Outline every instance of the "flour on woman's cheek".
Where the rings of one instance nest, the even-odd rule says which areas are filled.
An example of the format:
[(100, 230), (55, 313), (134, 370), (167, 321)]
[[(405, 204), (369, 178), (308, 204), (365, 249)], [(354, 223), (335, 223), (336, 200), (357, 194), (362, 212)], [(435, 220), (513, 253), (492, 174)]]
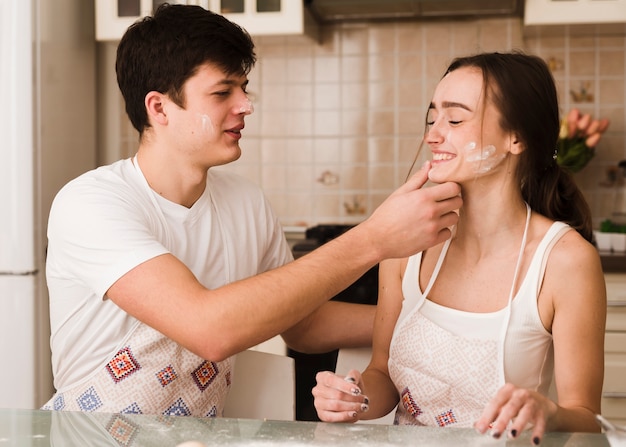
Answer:
[(505, 153), (498, 154), (495, 146), (491, 145), (488, 145), (484, 147), (479, 147), (476, 142), (470, 142), (464, 147), (465, 157), (465, 161), (471, 165), (474, 172), (478, 175), (486, 173), (490, 171), (498, 165), (505, 157)]

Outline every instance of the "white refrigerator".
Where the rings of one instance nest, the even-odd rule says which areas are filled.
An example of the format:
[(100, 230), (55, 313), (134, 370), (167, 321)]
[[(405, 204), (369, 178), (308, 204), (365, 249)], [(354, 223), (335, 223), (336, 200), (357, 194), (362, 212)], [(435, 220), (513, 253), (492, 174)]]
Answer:
[(63, 184), (80, 173), (96, 166), (95, 137), (95, 42), (93, 38), (93, 5), (82, 0), (0, 0), (0, 84), (2, 100), (0, 108), (0, 408), (39, 408), (53, 393), (49, 341), (50, 334), (48, 302), (45, 273), (46, 222), (52, 198)]

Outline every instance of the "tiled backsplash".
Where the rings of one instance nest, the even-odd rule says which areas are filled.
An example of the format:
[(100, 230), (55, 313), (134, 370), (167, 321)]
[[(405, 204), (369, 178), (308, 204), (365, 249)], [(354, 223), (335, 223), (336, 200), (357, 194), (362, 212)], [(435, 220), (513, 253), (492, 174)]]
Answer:
[[(626, 158), (625, 133), (625, 65), (626, 35), (586, 35), (577, 38), (566, 26), (556, 32), (524, 36), (521, 20), (512, 18), (451, 22), (411, 22), (327, 25), (323, 27), (322, 42), (316, 42), (307, 37), (256, 37), (259, 62), (250, 75), (250, 90), (255, 97), (255, 113), (247, 118), (242, 143), (243, 154), (240, 160), (224, 168), (238, 172), (262, 185), (284, 225), (360, 222), (406, 178), (420, 143), (427, 104), (438, 80), (453, 57), (483, 51), (501, 51), (520, 49), (539, 55), (551, 64), (558, 85), (563, 115), (573, 107), (597, 117), (608, 117), (612, 122), (597, 149), (597, 155), (576, 178), (591, 205), (596, 226), (605, 218), (610, 217), (624, 194), (623, 187), (609, 188), (601, 185), (607, 168)], [(121, 156), (133, 154), (137, 138), (130, 124), (122, 119)], [(582, 92), (585, 102), (575, 102), (573, 97)], [(425, 149), (417, 165), (428, 156)], [(107, 69), (107, 76), (114, 76), (113, 70)]]

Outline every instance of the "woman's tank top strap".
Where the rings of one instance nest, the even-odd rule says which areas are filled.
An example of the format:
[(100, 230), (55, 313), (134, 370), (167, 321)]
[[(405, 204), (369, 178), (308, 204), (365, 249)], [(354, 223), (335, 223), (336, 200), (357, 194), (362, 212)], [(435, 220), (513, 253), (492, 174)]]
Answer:
[(539, 293), (544, 277), (548, 259), (552, 249), (565, 233), (573, 229), (569, 225), (563, 222), (554, 222), (548, 230), (538, 245), (528, 270), (525, 280), (531, 281), (534, 285), (531, 291), (535, 293), (535, 297)]

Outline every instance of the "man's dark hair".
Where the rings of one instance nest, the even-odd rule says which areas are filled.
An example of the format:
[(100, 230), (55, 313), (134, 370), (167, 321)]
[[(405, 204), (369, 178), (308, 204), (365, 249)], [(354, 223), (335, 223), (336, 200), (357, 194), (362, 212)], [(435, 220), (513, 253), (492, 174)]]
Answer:
[(126, 111), (133, 126), (142, 134), (149, 124), (144, 102), (147, 92), (156, 91), (166, 94), (180, 107), (186, 106), (182, 88), (186, 81), (196, 73), (199, 66), (209, 63), (229, 74), (248, 74), (256, 62), (253, 42), (249, 34), (242, 28), (220, 15), (207, 10), (199, 6), (185, 5), (170, 5), (166, 3), (159, 6), (153, 16), (146, 17), (131, 25), (122, 38), (117, 49), (116, 70), (118, 84), (125, 101)]

